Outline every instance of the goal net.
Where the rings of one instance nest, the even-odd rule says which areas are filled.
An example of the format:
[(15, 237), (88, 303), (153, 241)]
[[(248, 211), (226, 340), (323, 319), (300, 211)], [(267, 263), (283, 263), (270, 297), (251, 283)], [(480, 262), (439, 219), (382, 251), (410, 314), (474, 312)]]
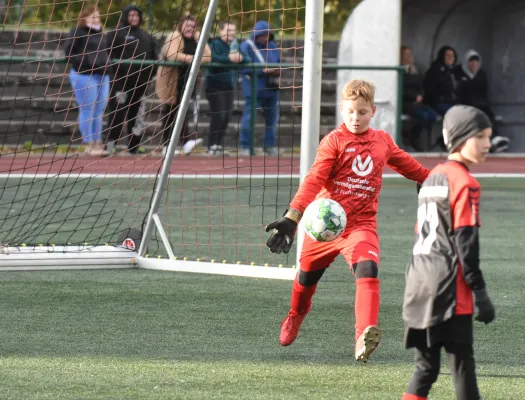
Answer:
[[(292, 2), (241, 2), (227, 0), (210, 13), (214, 1), (136, 2), (132, 7), (120, 2), (94, 4), (83, 1), (42, 3), (33, 0), (22, 3), (9, 2), (2, 7), (1, 58), (2, 89), (0, 93), (0, 242), (2, 246), (1, 267), (47, 266), (82, 267), (133, 266), (149, 220), (152, 226), (142, 253), (148, 259), (217, 264), (290, 268), (295, 264), (295, 254), (275, 256), (266, 250), (264, 226), (282, 215), (298, 185), (301, 114), (301, 65), (304, 8)], [(162, 171), (170, 171), (164, 181)]]

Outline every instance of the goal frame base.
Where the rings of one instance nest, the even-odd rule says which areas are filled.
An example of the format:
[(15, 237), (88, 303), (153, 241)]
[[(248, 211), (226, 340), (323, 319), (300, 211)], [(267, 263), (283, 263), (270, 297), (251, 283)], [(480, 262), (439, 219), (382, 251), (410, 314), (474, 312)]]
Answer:
[(21, 245), (23, 246), (0, 246), (0, 271), (31, 271), (54, 270), (97, 269), (111, 269), (136, 268), (136, 252), (121, 247), (108, 245), (96, 246), (55, 246), (51, 245), (31, 246)]
[(283, 268), (268, 266), (269, 267), (255, 265), (219, 263), (166, 259), (160, 259), (136, 256), (137, 268), (145, 269), (182, 272), (222, 275), (282, 280), (294, 280), (297, 272), (296, 268)]

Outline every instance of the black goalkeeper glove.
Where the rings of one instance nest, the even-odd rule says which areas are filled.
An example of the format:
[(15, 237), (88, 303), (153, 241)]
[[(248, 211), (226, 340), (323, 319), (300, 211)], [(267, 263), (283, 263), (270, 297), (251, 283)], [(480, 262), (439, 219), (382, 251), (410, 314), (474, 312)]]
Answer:
[(298, 223), (302, 215), (298, 210), (288, 210), (280, 219), (273, 222), (266, 226), (266, 232), (272, 231), (270, 238), (267, 240), (266, 245), (272, 253), (280, 254), (281, 252), (288, 253), (293, 243)]
[(477, 310), (477, 314), (475, 320), (482, 322), (486, 324), (492, 322), (495, 318), (495, 309), (486, 289), (486, 288), (474, 291), (475, 303)]

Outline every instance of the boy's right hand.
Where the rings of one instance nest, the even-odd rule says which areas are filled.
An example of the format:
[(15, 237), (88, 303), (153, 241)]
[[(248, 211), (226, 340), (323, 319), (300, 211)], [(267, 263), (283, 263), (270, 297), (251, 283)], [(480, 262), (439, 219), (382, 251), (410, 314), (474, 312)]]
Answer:
[(475, 319), (476, 320), (487, 324), (491, 322), (495, 319), (495, 309), (486, 289), (486, 288), (474, 291), (475, 305), (478, 311)]
[(288, 253), (293, 243), (298, 223), (292, 219), (287, 217), (285, 212), (285, 216), (273, 222), (266, 226), (266, 232), (272, 231), (270, 238), (267, 240), (266, 245), (272, 253), (280, 254), (281, 252)]

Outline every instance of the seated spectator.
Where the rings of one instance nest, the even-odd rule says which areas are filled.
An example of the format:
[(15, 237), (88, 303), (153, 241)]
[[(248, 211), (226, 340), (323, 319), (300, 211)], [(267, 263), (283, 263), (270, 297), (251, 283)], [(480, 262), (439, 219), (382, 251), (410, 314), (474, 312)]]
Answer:
[[(465, 53), (463, 63), (455, 68), (455, 75), (458, 83), (457, 90), (457, 98), (459, 103), (476, 107), (484, 112), (489, 117), (494, 127), (495, 117), (488, 98), (488, 81), (486, 73), (482, 68), (482, 57), (476, 50), (470, 50)], [(501, 152), (508, 149), (509, 138), (498, 136), (494, 133), (492, 142), (493, 144), (491, 151), (496, 152)]]
[(414, 63), (411, 47), (406, 46), (402, 46), (401, 51), (401, 63), (405, 68), (403, 91), (402, 113), (408, 115), (415, 121), (405, 136), (406, 144), (411, 146), (417, 151), (424, 151), (421, 141), (421, 135), (423, 131), (428, 137), (431, 133), (432, 127), (438, 116), (436, 112), (429, 106), (424, 104), (423, 89), (423, 81), (422, 77), (418, 72)]
[(494, 114), (490, 106), (488, 99), (488, 81), (485, 72), (481, 67), (482, 61), (480, 54), (474, 50), (468, 50), (465, 55), (463, 63), (455, 67), (455, 76), (458, 83), (457, 88), (457, 99), (460, 104), (473, 106), (485, 112), (492, 122), (494, 121)]
[(439, 51), (437, 56), (426, 73), (424, 79), (424, 83), (425, 103), (435, 109), (442, 117), (453, 105), (457, 104), (456, 89), (456, 81), (454, 73), (457, 57), (456, 51), (451, 46), (443, 46)]

